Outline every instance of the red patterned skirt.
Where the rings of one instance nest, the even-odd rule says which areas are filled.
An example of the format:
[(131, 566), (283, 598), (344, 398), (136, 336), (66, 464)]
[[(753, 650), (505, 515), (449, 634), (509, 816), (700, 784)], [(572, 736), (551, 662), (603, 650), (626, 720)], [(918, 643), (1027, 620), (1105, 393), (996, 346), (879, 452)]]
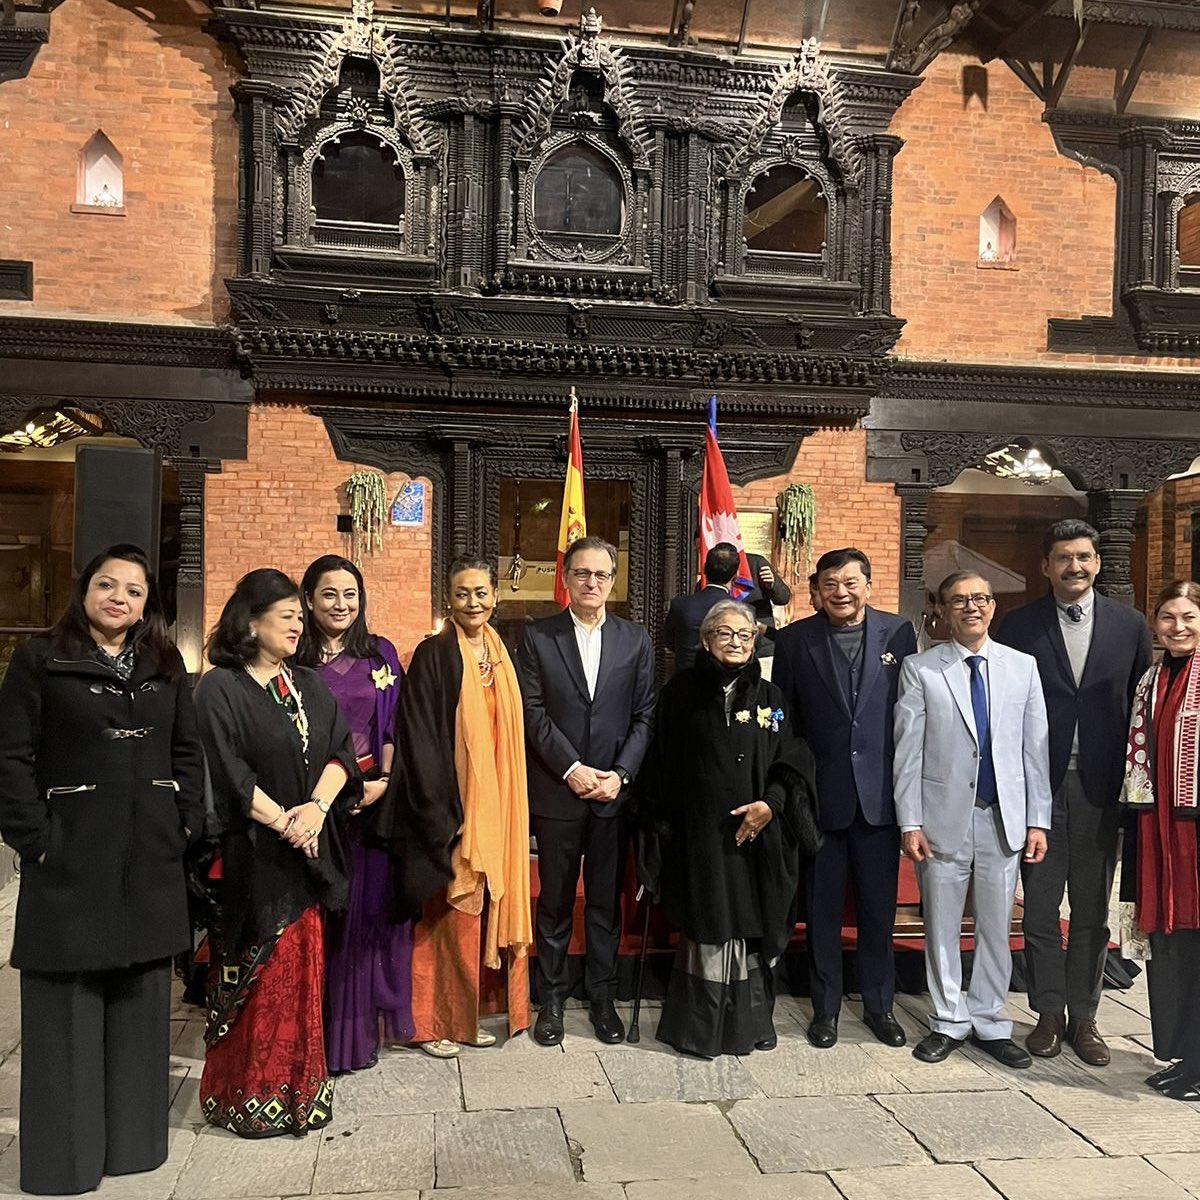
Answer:
[(236, 964), (214, 964), (211, 974), (206, 1057), (200, 1088), (201, 1105), (207, 1122), (250, 1139), (290, 1134), (300, 1136), (331, 1121), (333, 1091), (325, 1057), (322, 1014), (324, 955), (320, 909), (313, 905), (269, 942), (247, 948)]

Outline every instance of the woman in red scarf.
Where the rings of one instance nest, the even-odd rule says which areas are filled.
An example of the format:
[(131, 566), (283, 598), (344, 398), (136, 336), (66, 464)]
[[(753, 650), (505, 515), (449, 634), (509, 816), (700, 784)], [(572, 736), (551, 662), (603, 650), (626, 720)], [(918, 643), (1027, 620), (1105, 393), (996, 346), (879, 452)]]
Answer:
[(1136, 927), (1149, 938), (1148, 983), (1155, 1057), (1171, 1064), (1148, 1078), (1150, 1086), (1175, 1100), (1200, 1101), (1200, 859), (1198, 855), (1197, 820), (1200, 816), (1197, 790), (1198, 750), (1200, 746), (1200, 660), (1195, 653), (1200, 640), (1200, 583), (1179, 580), (1167, 586), (1157, 600), (1151, 624), (1164, 657), (1143, 676), (1135, 692), (1127, 755), (1125, 802), (1137, 812), (1135, 837), (1127, 839), (1126, 868), (1135, 863)]

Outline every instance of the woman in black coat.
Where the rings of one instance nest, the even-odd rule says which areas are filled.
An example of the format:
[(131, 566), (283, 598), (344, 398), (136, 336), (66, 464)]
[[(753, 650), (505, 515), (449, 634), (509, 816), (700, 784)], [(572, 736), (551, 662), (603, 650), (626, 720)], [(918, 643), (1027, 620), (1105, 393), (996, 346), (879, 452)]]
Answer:
[(0, 832), (21, 858), (21, 877), (11, 964), (22, 972), (21, 1188), (34, 1194), (74, 1194), (94, 1189), (103, 1176), (153, 1170), (168, 1156), (170, 958), (191, 946), (182, 854), (203, 823), (203, 760), (184, 665), (168, 638), (155, 579), (140, 548), (118, 544), (88, 562), (73, 589), (69, 605), (53, 630), (17, 648), (0, 689)]
[(754, 651), (757, 618), (748, 605), (727, 599), (711, 607), (699, 629), (700, 648), (693, 666), (675, 675), (662, 690), (656, 714), (654, 738), (637, 782), (637, 812), (657, 836), (659, 897), (664, 913), (681, 937), (656, 1036), (686, 1053), (707, 1057), (774, 1048), (772, 971), (790, 939), (802, 852), (816, 849), (814, 763), (807, 745), (794, 732), (782, 692), (762, 677)]

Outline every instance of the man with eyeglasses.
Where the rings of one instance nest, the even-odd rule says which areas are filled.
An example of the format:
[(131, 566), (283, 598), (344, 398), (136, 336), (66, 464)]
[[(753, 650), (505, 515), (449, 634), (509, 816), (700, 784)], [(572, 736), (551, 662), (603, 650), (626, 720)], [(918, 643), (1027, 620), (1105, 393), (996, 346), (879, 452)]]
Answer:
[[(1095, 1066), (1108, 1065), (1111, 1055), (1095, 1023), (1109, 941), (1108, 910), (1116, 862), (1126, 738), (1135, 686), (1151, 662), (1152, 648), (1148, 625), (1138, 612), (1095, 592), (1094, 584), (1101, 567), (1098, 532), (1083, 520), (1067, 519), (1048, 527), (1043, 538), (1042, 572), (1051, 586), (1048, 594), (1007, 615), (996, 639), (1036, 657), (1050, 724), (1050, 781), (1054, 791), (1052, 821), (1045, 860), (1023, 867), (1025, 962), (1030, 1007), (1039, 1015), (1036, 1026), (1026, 1039), (1027, 1050), (1040, 1057), (1057, 1056), (1065, 1039), (1083, 1062)], [(1063, 951), (1060, 917), (1065, 888), (1069, 903), (1068, 947)]]
[(532, 1035), (545, 1046), (562, 1043), (564, 1004), (569, 991), (568, 954), (581, 861), (584, 875), (586, 955), (584, 983), (596, 1036), (605, 1043), (621, 1042), (626, 1031), (614, 1005), (620, 925), (620, 897), (626, 844), (621, 810), (629, 782), (639, 769), (651, 738), (655, 700), (654, 655), (647, 630), (605, 611), (617, 569), (617, 549), (602, 538), (591, 536), (573, 541), (563, 557), (569, 607), (560, 614), (532, 623), (526, 630), (516, 659), (524, 704), (531, 829), (537, 840), (540, 889), (536, 910), (535, 939), (541, 1008)]
[[(1029, 1068), (1030, 1055), (1012, 1040), (1012, 1022), (1001, 1017), (1012, 975), (1009, 929), (1019, 862), (1036, 863), (1044, 857), (1051, 812), (1047, 715), (1037, 665), (1033, 657), (988, 639), (995, 604), (987, 581), (971, 571), (950, 574), (938, 588), (939, 610), (952, 639), (904, 661), (895, 712), (894, 787), (904, 853), (916, 863), (925, 928), (927, 981), (933, 1008), (929, 1034), (912, 1050), (916, 1059), (940, 1063), (968, 1039), (1006, 1067)], [(974, 953), (970, 987), (963, 992), (960, 938), (968, 887), (973, 887)]]
[(901, 662), (917, 650), (913, 626), (905, 618), (870, 607), (871, 563), (862, 551), (850, 546), (822, 554), (809, 590), (819, 603), (817, 614), (784, 627), (776, 636), (774, 681), (791, 703), (797, 732), (806, 739), (816, 759), (818, 816), (825, 841), (807, 868), (807, 930), (814, 1015), (808, 1030), (809, 1042), (820, 1049), (836, 1044), (843, 985), (842, 927), (847, 887), (852, 886), (856, 915), (858, 989), (862, 996), (864, 1020), (879, 1041), (896, 1047), (905, 1044), (905, 1032), (892, 1013), (895, 981), (893, 945), (900, 840), (892, 794), (892, 719)]

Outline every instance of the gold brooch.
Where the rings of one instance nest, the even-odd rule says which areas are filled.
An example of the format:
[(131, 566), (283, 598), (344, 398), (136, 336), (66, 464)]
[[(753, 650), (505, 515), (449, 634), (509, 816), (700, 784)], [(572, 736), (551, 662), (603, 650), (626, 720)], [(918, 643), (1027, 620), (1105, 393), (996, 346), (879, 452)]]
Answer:
[(391, 670), (387, 663), (385, 663), (371, 672), (371, 676), (377, 690), (385, 690), (393, 686), (396, 682), (396, 677)]

